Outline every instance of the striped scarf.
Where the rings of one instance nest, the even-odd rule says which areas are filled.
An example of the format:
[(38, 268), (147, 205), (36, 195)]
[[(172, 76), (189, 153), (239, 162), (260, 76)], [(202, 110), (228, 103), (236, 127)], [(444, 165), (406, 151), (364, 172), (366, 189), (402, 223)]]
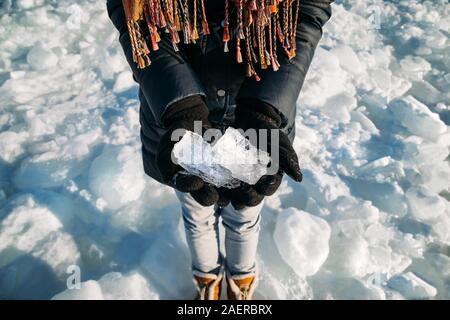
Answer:
[[(279, 69), (280, 65), (277, 59), (277, 46), (281, 45), (288, 58), (292, 59), (296, 54), (295, 38), (299, 11), (299, 0), (224, 0), (225, 12), (222, 37), (225, 52), (229, 52), (228, 43), (234, 36), (236, 43), (235, 49), (236, 61), (241, 64), (245, 61), (247, 68), (247, 76), (260, 80), (255, 68), (258, 63), (262, 69), (272, 68), (275, 72)], [(161, 29), (168, 33), (175, 51), (179, 50), (178, 45), (182, 40), (184, 44), (197, 43), (200, 34), (206, 35), (210, 34), (205, 8), (204, 0), (122, 0), (127, 21), (135, 63), (142, 69), (150, 65), (151, 61), (149, 56), (150, 50), (158, 50)], [(236, 28), (230, 31), (230, 5), (236, 5)], [(145, 24), (148, 29), (150, 42), (148, 46), (141, 29)]]

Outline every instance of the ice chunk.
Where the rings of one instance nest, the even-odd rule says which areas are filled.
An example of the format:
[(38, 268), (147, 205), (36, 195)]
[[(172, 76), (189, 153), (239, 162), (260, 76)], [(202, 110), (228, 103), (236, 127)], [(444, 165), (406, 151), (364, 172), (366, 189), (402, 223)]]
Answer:
[(305, 82), (305, 86), (300, 95), (300, 100), (307, 104), (320, 109), (326, 102), (330, 98), (341, 93), (346, 91), (346, 87), (348, 82), (343, 74), (338, 57), (322, 47), (318, 47), (314, 56), (311, 66), (310, 72), (308, 72), (308, 81)]
[(367, 274), (369, 270), (368, 269), (370, 256), (368, 244), (366, 240), (361, 235), (353, 237), (346, 236), (342, 233), (335, 233), (331, 239), (331, 253), (326, 265), (327, 269), (331, 270), (337, 275), (361, 278)]
[(405, 142), (405, 146), (404, 150), (403, 159), (406, 162), (429, 165), (433, 165), (433, 167), (439, 163), (445, 160), (449, 155), (449, 148), (443, 148), (442, 145), (435, 143), (428, 143), (417, 137), (409, 137)]
[(423, 39), (425, 43), (423, 44), (427, 47), (430, 47), (434, 49), (445, 49), (447, 45), (448, 40), (448, 36), (442, 32), (436, 29), (430, 28), (431, 29), (426, 29), (425, 35), (424, 35)]
[(97, 281), (91, 280), (81, 283), (81, 289), (68, 289), (56, 295), (51, 299), (55, 300), (154, 300), (159, 298), (159, 296), (140, 273), (135, 272), (129, 275), (124, 275), (118, 272), (112, 272), (103, 276)]
[(152, 287), (150, 287), (146, 279), (139, 273), (135, 273), (125, 276), (117, 272), (112, 272), (103, 276), (98, 282), (100, 284), (103, 294), (104, 299), (109, 300), (155, 300), (159, 298), (159, 296)]
[(379, 131), (373, 122), (360, 110), (353, 110), (351, 113), (351, 117), (352, 121), (359, 122), (362, 128), (367, 131), (371, 133), (369, 134), (375, 135), (379, 135)]
[(402, 189), (397, 182), (390, 183), (385, 181), (381, 183), (374, 181), (359, 178), (347, 177), (347, 180), (352, 188), (353, 194), (370, 201), (378, 208), (382, 210), (390, 213), (397, 217), (401, 217), (407, 214), (407, 206), (405, 202), (404, 193)]
[(8, 209), (5, 217), (0, 224), (0, 268), (17, 258), (23, 255), (30, 255), (45, 262), (56, 274), (60, 276), (64, 274), (67, 266), (78, 262), (80, 255), (76, 244), (72, 236), (63, 231), (62, 217), (57, 215), (53, 210), (56, 209), (38, 203), (34, 197), (30, 195), (23, 195), (7, 204)]
[(348, 196), (350, 193), (348, 186), (341, 180), (339, 176), (335, 175), (330, 175), (322, 170), (314, 170), (315, 168), (311, 167), (311, 169), (303, 169), (304, 179), (301, 186), (306, 191), (308, 196), (312, 198), (320, 205), (325, 207), (331, 202), (343, 196)]
[(412, 234), (396, 233), (390, 243), (392, 249), (401, 254), (409, 256), (413, 258), (422, 258), (426, 244), (426, 241), (424, 237), (418, 236), (414, 237)]
[(136, 84), (133, 80), (133, 78), (129, 71), (124, 71), (117, 76), (113, 89), (114, 93), (122, 93), (136, 85)]
[(141, 267), (147, 277), (156, 284), (163, 289), (167, 296), (161, 298), (179, 299), (195, 296), (195, 287), (193, 286), (189, 253), (188, 249), (183, 242), (180, 232), (175, 232), (172, 226), (167, 228), (162, 228), (158, 238), (153, 241), (151, 245), (146, 251), (142, 257), (141, 262)]
[(323, 113), (330, 117), (335, 119), (341, 122), (346, 123), (350, 122), (351, 118), (349, 111), (355, 109), (357, 105), (357, 100), (353, 95), (346, 93), (342, 93), (337, 95), (330, 97), (323, 106), (322, 109)]
[(306, 212), (293, 208), (289, 208), (280, 213), (277, 219), (274, 235), (274, 239), (280, 254), (288, 265), (300, 276), (311, 276), (318, 272), (318, 271), (327, 258), (329, 253), (329, 241), (331, 233), (330, 227), (326, 221), (319, 217), (314, 216)]
[(383, 68), (373, 68), (375, 69), (370, 69), (368, 73), (371, 79), (371, 81), (375, 87), (377, 93), (384, 97), (389, 97), (391, 94), (390, 90), (391, 92), (392, 83), (391, 85), (392, 77), (392, 73), (388, 68), (387, 70)]
[[(383, 270), (389, 270), (391, 260), (390, 255), (391, 251), (388, 244), (389, 240), (392, 236), (390, 230), (381, 225), (374, 223), (370, 225), (373, 229), (364, 231), (364, 225), (362, 221), (358, 219), (349, 219), (334, 222), (332, 225), (333, 230), (330, 242), (330, 255), (324, 268), (340, 276), (347, 277), (361, 278), (372, 272)], [(366, 235), (373, 235), (371, 237)]]
[(350, 46), (344, 45), (340, 45), (330, 51), (338, 57), (340, 65), (343, 69), (349, 72), (356, 74), (363, 72), (363, 67), (358, 57), (354, 51)]
[(400, 78), (394, 75), (392, 75), (391, 80), (391, 86), (389, 91), (390, 97), (391, 98), (397, 98), (402, 96), (412, 87), (412, 83), (406, 79)]
[(58, 62), (58, 57), (54, 54), (52, 50), (47, 48), (40, 44), (35, 46), (28, 52), (27, 59), (28, 64), (35, 70), (43, 70), (51, 68), (55, 66)]
[(410, 79), (414, 81), (418, 81), (422, 80), (425, 74), (431, 70), (431, 66), (429, 62), (424, 59), (420, 57), (412, 56), (408, 56), (400, 61), (400, 66), (405, 76)]
[(365, 281), (357, 279), (345, 277), (337, 277), (330, 273), (322, 273), (312, 278), (310, 282), (314, 292), (314, 299), (325, 300), (337, 299), (340, 300), (351, 300), (355, 299), (362, 300), (375, 300), (386, 299), (382, 289), (372, 285), (370, 285)]
[(75, 177), (81, 174), (85, 168), (84, 166), (85, 162), (81, 161), (78, 162), (74, 159), (67, 160), (63, 159), (55, 159), (43, 160), (41, 155), (29, 157), (22, 161), (18, 169), (15, 171), (13, 181), (15, 186), (20, 189), (26, 189), (54, 187), (62, 185), (66, 181)]
[(442, 93), (435, 87), (430, 83), (424, 80), (419, 82), (414, 82), (414, 83), (409, 93), (413, 95), (416, 98), (425, 103), (429, 105), (434, 105), (440, 102), (448, 101), (448, 97)]
[(26, 142), (29, 137), (28, 132), (22, 132), (18, 133), (11, 131), (7, 131), (0, 133), (0, 160), (3, 160), (4, 162), (11, 163), (15, 162), (24, 152), (24, 148), (23, 143)]
[(232, 128), (228, 128), (215, 144), (211, 145), (204, 140), (202, 136), (188, 130), (179, 142), (174, 145), (173, 152), (173, 156), (174, 162), (178, 164), (190, 173), (202, 177), (203, 180), (212, 184), (218, 187), (227, 187), (232, 188), (239, 185), (239, 180), (252, 185), (256, 183), (261, 177), (267, 173), (267, 166), (270, 161), (269, 155), (253, 146), (245, 136), (237, 130)]
[(187, 131), (179, 142), (175, 144), (172, 153), (173, 161), (182, 167), (188, 172), (192, 174), (200, 177), (205, 181), (219, 187), (227, 186), (228, 187), (235, 187), (238, 183), (232, 176), (230, 171), (223, 167), (214, 163), (212, 146), (205, 141), (202, 136), (190, 131)]
[(447, 182), (450, 181), (450, 166), (448, 162), (441, 162), (434, 165), (426, 165), (421, 167), (420, 172), (420, 177), (425, 185), (430, 190), (435, 193), (439, 193), (442, 191), (450, 192), (450, 184)]
[(409, 188), (405, 195), (408, 202), (409, 208), (412, 215), (418, 220), (422, 222), (427, 222), (432, 221), (438, 219), (440, 215), (444, 213), (446, 209), (446, 203), (445, 199), (438, 195), (433, 193), (425, 187), (415, 186)]
[(32, 143), (29, 147), (33, 153), (21, 162), (19, 167), (14, 174), (13, 181), (16, 187), (20, 189), (37, 189), (60, 186), (70, 179), (72, 179), (85, 172), (86, 168), (87, 162), (91, 160), (87, 157), (92, 151), (92, 147), (99, 142), (101, 135), (101, 129), (93, 129), (85, 132), (69, 139), (67, 136), (52, 135), (52, 141), (45, 141), (41, 143)]
[(432, 286), (411, 272), (407, 272), (407, 273), (400, 275), (395, 276), (389, 280), (388, 285), (391, 288), (401, 293), (405, 298), (410, 299), (425, 299), (434, 297), (437, 293), (436, 288)]
[(439, 218), (431, 223), (432, 227), (433, 234), (438, 240), (444, 244), (449, 245), (450, 245), (450, 232), (449, 234), (450, 226), (450, 210), (448, 209)]
[(409, 97), (394, 100), (390, 105), (392, 112), (397, 118), (401, 124), (407, 128), (410, 132), (414, 134), (432, 141), (436, 141), (438, 137), (447, 131), (447, 126), (440, 120), (439, 115), (430, 111), (427, 106), (423, 104), (410, 95)]
[(335, 205), (336, 210), (335, 214), (337, 214), (340, 219), (359, 219), (368, 223), (374, 223), (379, 220), (380, 214), (379, 209), (372, 205), (371, 201), (364, 201), (357, 199), (353, 197), (346, 197), (344, 196), (337, 199)]
[(259, 150), (251, 144), (249, 140), (245, 138), (240, 131), (232, 128), (228, 128), (225, 133), (213, 146), (213, 153), (216, 158), (217, 163), (231, 171), (231, 175), (235, 178), (251, 185), (255, 184), (261, 177), (267, 173), (267, 166), (270, 161), (270, 157), (266, 152)]
[(412, 269), (413, 272), (419, 277), (427, 282), (432, 284), (437, 289), (438, 293), (436, 297), (438, 299), (445, 298), (447, 293), (448, 287), (447, 281), (450, 276), (450, 258), (446, 255), (441, 253), (431, 252), (427, 252), (422, 259), (417, 259)]
[(97, 196), (106, 200), (108, 208), (115, 210), (129, 203), (138, 199), (145, 187), (145, 181), (141, 164), (142, 162), (139, 153), (132, 147), (126, 146), (124, 147), (116, 147), (106, 148), (103, 153), (94, 160), (89, 171), (90, 187)]
[[(45, 0), (22, 0), (20, 1), (16, 1), (14, 5), (21, 9), (30, 9), (35, 8), (35, 7), (44, 5)], [(6, 2), (8, 2), (7, 0)]]
[(389, 181), (397, 181), (404, 177), (405, 174), (402, 162), (394, 160), (389, 156), (380, 158), (366, 164), (358, 169), (360, 176), (374, 181), (381, 182), (388, 180)]
[(79, 289), (70, 290), (68, 289), (54, 296), (51, 300), (104, 300), (101, 288), (98, 282), (93, 280), (90, 280), (85, 282), (81, 283), (81, 288)]

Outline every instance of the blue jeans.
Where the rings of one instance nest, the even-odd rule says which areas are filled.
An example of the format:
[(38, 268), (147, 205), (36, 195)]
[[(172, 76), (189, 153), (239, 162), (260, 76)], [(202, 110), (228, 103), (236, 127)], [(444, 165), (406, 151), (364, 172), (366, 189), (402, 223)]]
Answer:
[(194, 273), (209, 274), (213, 273), (217, 274), (223, 264), (223, 258), (220, 253), (219, 238), (219, 217), (222, 217), (222, 221), (225, 228), (225, 241), (226, 267), (231, 275), (249, 275), (255, 273), (256, 261), (256, 255), (260, 226), (260, 213), (263, 206), (263, 202), (255, 207), (250, 207), (239, 210), (235, 210), (231, 204), (224, 208), (216, 206), (204, 207), (198, 203), (187, 193), (177, 192), (177, 196), (181, 204), (187, 242), (191, 253), (193, 269)]

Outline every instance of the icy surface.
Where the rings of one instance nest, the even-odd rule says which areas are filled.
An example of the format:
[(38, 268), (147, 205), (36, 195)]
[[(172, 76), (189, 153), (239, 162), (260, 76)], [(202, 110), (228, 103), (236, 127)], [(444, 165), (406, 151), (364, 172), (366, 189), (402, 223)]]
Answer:
[[(450, 206), (449, 126), (450, 114), (449, 4), (447, 0), (421, 1), (337, 0), (333, 6), (333, 17), (326, 27), (298, 101), (295, 148), (298, 152), (305, 178), (300, 185), (285, 179), (277, 193), (267, 199), (263, 212), (258, 258), (260, 281), (256, 296), (267, 299), (450, 299)], [(174, 191), (143, 175), (139, 135), (139, 105), (136, 86), (117, 40), (117, 34), (106, 14), (104, 1), (78, 0), (2, 1), (0, 15), (0, 298), (43, 299), (57, 298), (102, 299), (130, 298), (143, 299), (193, 298), (195, 292), (189, 270), (190, 263), (180, 219), (180, 211)], [(67, 290), (68, 266), (80, 266), (82, 290)], [(379, 8), (380, 17), (374, 17), (374, 8)]]
[(226, 187), (230, 188), (237, 187), (241, 181), (254, 185), (261, 177), (267, 173), (267, 166), (270, 162), (270, 158), (267, 152), (259, 150), (249, 142), (241, 132), (233, 128), (228, 128), (222, 136), (212, 145), (204, 141), (203, 137), (196, 133), (187, 131), (173, 149), (172, 154), (175, 162), (192, 174), (202, 177), (204, 181), (206, 181), (218, 187)]

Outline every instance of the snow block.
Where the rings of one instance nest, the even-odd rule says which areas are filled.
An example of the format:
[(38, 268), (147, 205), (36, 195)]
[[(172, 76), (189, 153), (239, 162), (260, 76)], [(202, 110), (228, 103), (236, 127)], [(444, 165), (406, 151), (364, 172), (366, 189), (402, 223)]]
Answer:
[(434, 297), (437, 293), (436, 288), (432, 286), (411, 272), (407, 272), (407, 273), (400, 275), (395, 276), (388, 281), (388, 286), (393, 289), (401, 293), (405, 298), (410, 299), (428, 299)]
[(447, 127), (444, 122), (440, 120), (439, 115), (430, 111), (428, 107), (411, 96), (394, 100), (389, 105), (390, 109), (399, 122), (408, 129), (411, 133), (432, 141), (436, 141), (439, 137), (447, 131)]
[(280, 213), (277, 219), (274, 235), (274, 239), (279, 252), (287, 264), (300, 276), (311, 276), (318, 272), (320, 268), (327, 258), (329, 253), (329, 241), (331, 233), (331, 228), (324, 219), (294, 208), (289, 208)]
[(89, 171), (89, 184), (91, 189), (99, 198), (103, 198), (107, 203), (109, 209), (115, 210), (129, 203), (138, 199), (145, 187), (145, 180), (141, 156), (135, 148), (128, 146), (120, 147), (107, 147), (100, 156), (93, 161)]

